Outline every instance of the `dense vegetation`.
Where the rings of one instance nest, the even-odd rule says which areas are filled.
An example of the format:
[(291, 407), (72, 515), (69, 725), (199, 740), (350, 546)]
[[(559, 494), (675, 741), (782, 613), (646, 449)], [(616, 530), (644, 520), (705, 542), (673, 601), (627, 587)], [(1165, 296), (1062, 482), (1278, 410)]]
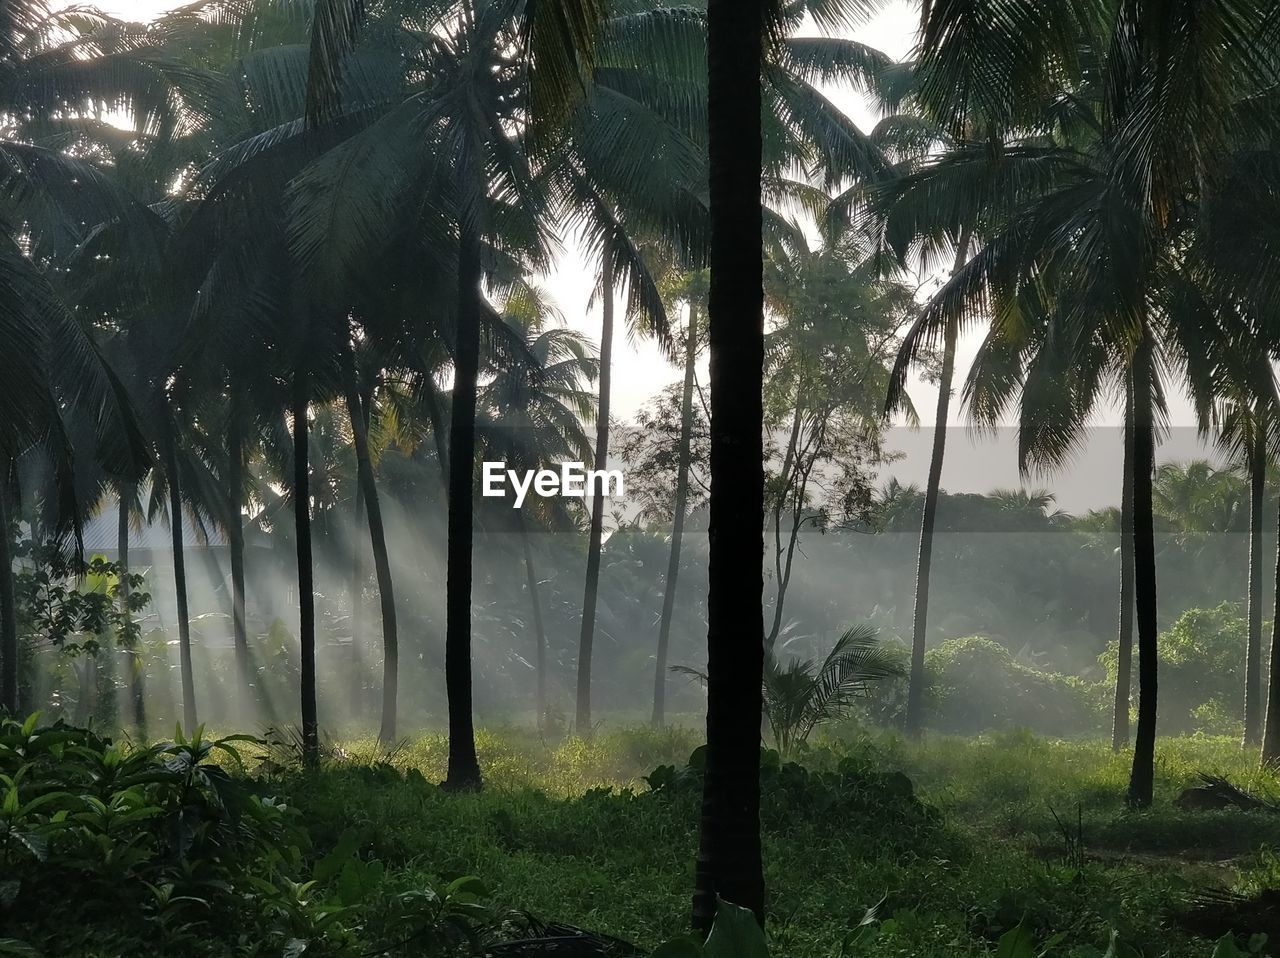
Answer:
[[(1277, 541), (1280, 162), (1280, 4), (1272, 0), (923, 0), (911, 57), (900, 63), (856, 39), (876, 0), (196, 0), (140, 24), (44, 0), (0, 4), (0, 903), (0, 955), (765, 955), (1221, 955), (1275, 951), (1280, 729), (1280, 564), (1268, 569)], [(980, 429), (1013, 428), (1022, 474), (1061, 475), (1102, 418), (1121, 421), (1111, 508), (1072, 517), (1045, 491), (944, 492), (948, 426), (961, 414)], [(615, 415), (618, 334), (655, 343), (679, 370), (634, 417)], [(928, 477), (922, 489), (885, 479), (896, 459), (889, 428), (917, 421), (922, 384), (937, 386)], [(574, 260), (600, 314), (599, 336), (565, 322), (549, 290)], [(1213, 459), (1157, 466), (1159, 442), (1180, 407), (1215, 450)], [(556, 495), (532, 476), (577, 461), (593, 473), (581, 495)], [(878, 119), (864, 130), (836, 102), (852, 94)], [(602, 477), (617, 465), (631, 488), (614, 502)]]

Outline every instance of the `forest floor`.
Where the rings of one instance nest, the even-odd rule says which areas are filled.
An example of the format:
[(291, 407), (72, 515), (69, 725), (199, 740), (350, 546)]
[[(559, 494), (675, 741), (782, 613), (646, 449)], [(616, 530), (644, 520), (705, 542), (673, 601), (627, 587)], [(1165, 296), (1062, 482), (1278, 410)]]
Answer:
[[(932, 738), (920, 746), (851, 728), (827, 734), (799, 757), (805, 770), (771, 764), (765, 778), (763, 819), (772, 954), (789, 958), (833, 958), (840, 955), (962, 956), (991, 954), (1001, 935), (1020, 924), (1032, 930), (1046, 955), (1211, 956), (1215, 940), (1231, 928), (1263, 954), (1272, 952), (1257, 933), (1271, 932), (1271, 946), (1280, 948), (1280, 915), (1264, 905), (1250, 909), (1247, 900), (1280, 884), (1280, 810), (1185, 810), (1174, 800), (1202, 774), (1219, 775), (1263, 798), (1280, 796), (1280, 778), (1257, 770), (1232, 739), (1165, 739), (1158, 746), (1156, 803), (1149, 811), (1129, 811), (1123, 801), (1129, 765), (1102, 743), (1054, 742), (1017, 733), (968, 739)], [(683, 771), (699, 739), (692, 730), (606, 729), (591, 740), (544, 741), (525, 729), (481, 731), (478, 743), (487, 786), (480, 795), (448, 795), (429, 785), (444, 776), (445, 737), (421, 736), (384, 755), (370, 742), (344, 742), (321, 771), (287, 779), (317, 844), (352, 830), (389, 871), (413, 868), (446, 879), (477, 874), (500, 905), (653, 946), (685, 928), (697, 838), (697, 773)], [(1106, 951), (1113, 934), (1136, 951)]]

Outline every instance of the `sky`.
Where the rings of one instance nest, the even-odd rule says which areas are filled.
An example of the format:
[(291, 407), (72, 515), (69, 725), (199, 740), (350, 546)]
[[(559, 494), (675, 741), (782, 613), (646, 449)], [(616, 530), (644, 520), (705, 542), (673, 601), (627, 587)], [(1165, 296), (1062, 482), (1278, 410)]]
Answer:
[[(1032, 477), (1024, 483), (1031, 488), (1052, 490), (1062, 508), (1076, 512), (1117, 503), (1121, 457), (1118, 409), (1102, 409), (1096, 418), (1097, 427), (1069, 469), (1052, 477)], [(953, 491), (980, 492), (1023, 485), (1016, 463), (1016, 437), (1010, 427), (979, 437), (966, 427), (964, 411), (952, 401), (943, 487)], [(621, 332), (614, 349), (613, 409), (616, 419), (627, 420), (663, 387), (682, 378), (653, 342), (633, 339)], [(601, 318), (599, 304), (590, 303), (595, 269), (579, 255), (569, 240), (556, 268), (540, 282), (569, 325), (598, 342)], [(937, 398), (937, 388), (917, 379), (908, 388), (923, 427), (919, 431), (898, 427), (889, 432), (889, 447), (902, 456), (881, 475), (920, 485), (926, 480)], [(893, 0), (852, 36), (898, 59), (908, 56), (914, 44), (919, 13), (915, 3)], [(1182, 461), (1207, 454), (1195, 432), (1188, 402), (1171, 401), (1171, 430), (1157, 457), (1162, 461)], [(96, 6), (108, 13), (135, 20), (147, 20), (177, 5), (171, 0), (101, 0)], [(866, 129), (877, 119), (863, 98), (852, 91), (827, 90), (830, 99)], [(956, 383), (962, 383), (982, 338), (976, 334), (961, 339), (957, 360)], [(705, 383), (705, 359), (699, 377)]]

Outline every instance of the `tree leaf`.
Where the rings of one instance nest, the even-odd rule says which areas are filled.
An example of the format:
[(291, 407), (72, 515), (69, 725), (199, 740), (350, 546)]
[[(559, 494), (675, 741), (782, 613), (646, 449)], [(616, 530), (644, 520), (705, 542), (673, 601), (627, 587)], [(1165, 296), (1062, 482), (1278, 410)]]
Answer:
[(705, 958), (767, 958), (768, 950), (764, 933), (751, 910), (719, 899), (716, 916), (704, 950)]

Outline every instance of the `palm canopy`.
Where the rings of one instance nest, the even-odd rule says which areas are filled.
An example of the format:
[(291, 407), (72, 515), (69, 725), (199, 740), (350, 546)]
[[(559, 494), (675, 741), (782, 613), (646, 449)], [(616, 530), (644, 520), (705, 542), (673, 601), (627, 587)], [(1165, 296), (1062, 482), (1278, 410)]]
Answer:
[(156, 232), (157, 217), (130, 196), (122, 183), (129, 161), (159, 143), (172, 143), (209, 111), (213, 88), (206, 75), (170, 54), (162, 37), (84, 9), (51, 13), (43, 4), (23, 0), (5, 5), (0, 21), (0, 114), (5, 120), (0, 142), (0, 281), (5, 293), (0, 311), (0, 336), (6, 343), (4, 371), (9, 387), (1, 401), (0, 456), (9, 461), (38, 447), (52, 459), (61, 525), (75, 526), (80, 512), (72, 472), (72, 431), (92, 437), (79, 443), (81, 456), (92, 451), (112, 473), (137, 473), (146, 458), (125, 387), (105, 362), (94, 331), (112, 328), (118, 317), (108, 311), (72, 308), (69, 304), (93, 257), (87, 253), (105, 226), (134, 236), (133, 253), (145, 253)]
[[(874, 683), (902, 676), (904, 672), (902, 657), (898, 650), (880, 640), (877, 630), (867, 625), (857, 625), (844, 632), (821, 661), (794, 656), (785, 659), (771, 650), (766, 650), (762, 691), (765, 718), (780, 754), (788, 757), (804, 744), (817, 726), (849, 715), (869, 693)], [(706, 684), (706, 672), (677, 665), (672, 671), (688, 675)]]
[[(592, 445), (585, 426), (594, 413), (595, 397), (588, 384), (599, 375), (599, 361), (581, 335), (557, 323), (558, 318), (533, 287), (522, 286), (507, 297), (501, 311), (504, 320), (527, 344), (527, 356), (518, 362), (496, 365), (481, 392), (478, 412), (477, 433), (484, 446), (514, 470), (539, 470), (566, 461), (590, 462)], [(524, 511), (541, 511), (550, 523), (567, 524), (564, 499), (540, 499), (525, 504)]]
[(772, 654), (766, 655), (764, 685), (764, 712), (780, 752), (787, 755), (803, 744), (818, 725), (848, 715), (876, 682), (901, 676), (904, 672), (900, 654), (880, 641), (876, 629), (860, 624), (845, 631), (822, 662), (797, 658), (782, 662)]
[[(1181, 164), (1187, 141), (1208, 152), (1227, 148), (1219, 117), (1206, 125), (1197, 120), (1217, 97), (1226, 116), (1264, 80), (1239, 64), (1225, 66), (1196, 104), (1153, 116), (1142, 92), (1165, 82), (1162, 72), (1202, 68), (1195, 51), (1175, 43), (1156, 64), (1154, 48), (1127, 38), (1132, 11), (1127, 5), (1116, 13), (1110, 34), (1076, 24), (1071, 56), (1054, 66), (1068, 90), (1036, 97), (996, 90), (1020, 111), (1005, 114), (1006, 132), (992, 139), (960, 139), (951, 150), (903, 176), (888, 192), (887, 220), (902, 238), (967, 224), (982, 242), (982, 249), (943, 286), (908, 334), (895, 373), (894, 389), (900, 391), (907, 369), (949, 322), (989, 325), (987, 340), (965, 390), (975, 416), (988, 425), (999, 420), (1017, 394), (1021, 394), (1022, 464), (1058, 467), (1070, 456), (1098, 397), (1123, 389), (1125, 371), (1145, 329), (1158, 344), (1156, 364), (1187, 382), (1203, 418), (1208, 415), (1217, 352), (1259, 324), (1217, 307), (1206, 271), (1184, 254), (1197, 230), (1196, 206), (1212, 176)], [(977, 86), (968, 94), (933, 106), (978, 111), (986, 117), (999, 112), (984, 99), (993, 92)], [(939, 70), (966, 89), (942, 57), (954, 39), (944, 32), (937, 36), (938, 51), (920, 64), (926, 79)], [(948, 16), (954, 4), (934, 6), (934, 17)], [(922, 81), (922, 100), (941, 95)], [(1127, 98), (1116, 93), (1116, 84), (1129, 84)], [(1152, 397), (1157, 411), (1164, 405), (1159, 391)]]

